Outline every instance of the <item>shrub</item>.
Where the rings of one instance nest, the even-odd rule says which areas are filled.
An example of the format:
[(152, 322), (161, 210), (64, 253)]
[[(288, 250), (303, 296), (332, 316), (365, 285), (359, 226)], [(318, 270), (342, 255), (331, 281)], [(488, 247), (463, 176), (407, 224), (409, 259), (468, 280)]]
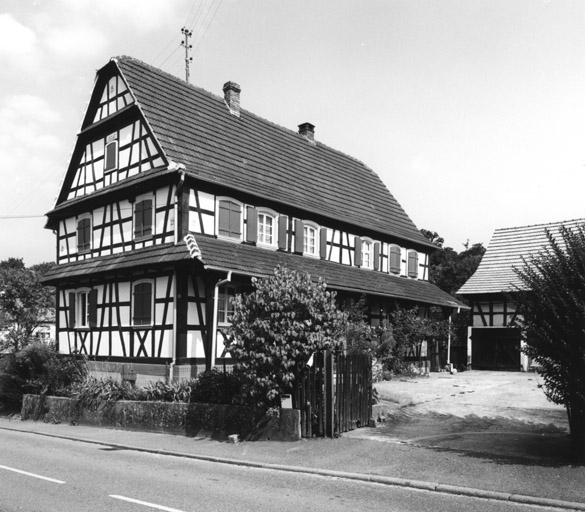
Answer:
[(83, 380), (87, 373), (85, 359), (71, 355), (61, 355), (57, 353), (53, 345), (38, 342), (28, 345), (21, 351), (5, 356), (0, 364), (0, 405), (5, 409), (15, 410), (20, 408), (23, 394), (34, 394), (62, 396), (68, 394), (70, 386)]
[(197, 377), (191, 396), (191, 401), (195, 402), (215, 404), (231, 404), (240, 397), (242, 390), (242, 382), (240, 376), (236, 373), (222, 372), (216, 369), (212, 369), (204, 372)]

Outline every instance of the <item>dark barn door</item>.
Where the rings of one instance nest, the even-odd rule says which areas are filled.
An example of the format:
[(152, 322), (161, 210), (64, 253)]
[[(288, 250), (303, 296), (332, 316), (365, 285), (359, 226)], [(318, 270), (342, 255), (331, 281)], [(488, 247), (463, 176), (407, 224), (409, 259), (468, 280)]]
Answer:
[(511, 370), (516, 371), (520, 370), (521, 365), (520, 356), (520, 330), (511, 328), (473, 328), (471, 337), (472, 341), (472, 368), (480, 370)]

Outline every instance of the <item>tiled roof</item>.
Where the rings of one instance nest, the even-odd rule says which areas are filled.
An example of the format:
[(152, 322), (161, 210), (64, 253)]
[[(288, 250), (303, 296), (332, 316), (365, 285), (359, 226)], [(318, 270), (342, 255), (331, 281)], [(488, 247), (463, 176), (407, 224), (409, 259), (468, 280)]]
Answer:
[(480, 264), (476, 271), (457, 293), (463, 295), (468, 295), (488, 293), (503, 293), (512, 291), (523, 286), (521, 281), (514, 271), (514, 268), (522, 268), (524, 264), (523, 258), (528, 259), (532, 256), (536, 256), (546, 248), (549, 244), (546, 234), (547, 230), (556, 236), (563, 225), (569, 229), (585, 225), (585, 218), (567, 221), (512, 228), (503, 228), (495, 230)]
[[(222, 270), (252, 276), (266, 276), (272, 274), (275, 267), (280, 263), (287, 265), (289, 268), (306, 272), (315, 277), (322, 277), (332, 289), (344, 290), (447, 307), (466, 307), (448, 294), (426, 281), (415, 280), (375, 271), (370, 271), (314, 258), (260, 248), (251, 245), (231, 242), (209, 237), (195, 236), (202, 254), (201, 260), (206, 268)], [(125, 269), (147, 267), (191, 259), (185, 244), (174, 245), (168, 244), (121, 254), (55, 266), (45, 275), (43, 281), (47, 284), (55, 284), (63, 279), (114, 272)]]
[(186, 166), (187, 173), (203, 181), (220, 185), (262, 198), (268, 199), (335, 220), (341, 220), (356, 226), (356, 231), (370, 230), (429, 246), (430, 242), (426, 240), (375, 172), (357, 160), (318, 142), (311, 143), (298, 133), (278, 126), (241, 108), (240, 118), (230, 113), (223, 98), (209, 93), (131, 57), (119, 57), (114, 60), (124, 77), (168, 158), (175, 162)]

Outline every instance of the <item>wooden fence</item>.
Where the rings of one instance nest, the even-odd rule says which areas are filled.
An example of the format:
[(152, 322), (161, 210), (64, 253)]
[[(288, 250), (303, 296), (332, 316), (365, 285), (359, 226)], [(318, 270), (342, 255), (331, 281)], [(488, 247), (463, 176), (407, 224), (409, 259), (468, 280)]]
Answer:
[(329, 351), (314, 354), (312, 366), (296, 387), (293, 398), (293, 406), (301, 411), (301, 433), (303, 437), (334, 437), (344, 432), (368, 425), (372, 412), (372, 363), (370, 354), (340, 354), (334, 355)]

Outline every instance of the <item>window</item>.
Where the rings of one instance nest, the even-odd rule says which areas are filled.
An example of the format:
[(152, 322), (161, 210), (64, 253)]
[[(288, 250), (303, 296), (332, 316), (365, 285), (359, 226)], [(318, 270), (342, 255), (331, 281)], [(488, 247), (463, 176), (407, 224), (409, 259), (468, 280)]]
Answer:
[(89, 293), (86, 291), (82, 291), (77, 293), (76, 298), (76, 317), (75, 326), (79, 328), (87, 328), (89, 325)]
[(233, 315), (234, 311), (234, 305), (232, 300), (235, 296), (235, 289), (230, 286), (224, 286), (219, 288), (218, 293), (218, 305), (217, 316), (218, 324), (222, 324), (224, 325), (229, 324)]
[(275, 217), (267, 213), (259, 212), (258, 215), (258, 243), (268, 245), (275, 245), (275, 228), (276, 224)]
[(418, 253), (415, 251), (409, 251), (408, 254), (408, 276), (413, 278), (417, 278), (418, 276)]
[(95, 327), (97, 324), (97, 289), (83, 289), (69, 293), (69, 328), (86, 328)]
[(305, 224), (303, 232), (304, 235), (303, 240), (303, 254), (311, 256), (317, 256), (317, 228), (313, 226)]
[(396, 274), (400, 274), (401, 262), (401, 251), (400, 247), (394, 245), (390, 247), (389, 262), (389, 266), (390, 272)]
[(77, 225), (77, 246), (78, 252), (86, 252), (91, 250), (91, 217), (84, 217), (79, 219)]
[(132, 322), (134, 326), (151, 325), (152, 323), (153, 300), (152, 295), (153, 286), (152, 282), (146, 281), (134, 283), (133, 290), (133, 310)]
[(152, 236), (153, 230), (152, 228), (153, 224), (153, 199), (144, 199), (136, 202), (134, 208), (134, 238), (142, 238)]
[(368, 240), (362, 240), (361, 249), (361, 264), (362, 268), (366, 268), (370, 269), (373, 268), (373, 242)]
[(229, 199), (221, 199), (219, 202), (218, 225), (218, 236), (241, 239), (241, 227), (242, 207), (240, 203)]
[(105, 147), (105, 164), (104, 169), (106, 172), (111, 171), (117, 169), (118, 165), (118, 143), (117, 139), (107, 143)]

